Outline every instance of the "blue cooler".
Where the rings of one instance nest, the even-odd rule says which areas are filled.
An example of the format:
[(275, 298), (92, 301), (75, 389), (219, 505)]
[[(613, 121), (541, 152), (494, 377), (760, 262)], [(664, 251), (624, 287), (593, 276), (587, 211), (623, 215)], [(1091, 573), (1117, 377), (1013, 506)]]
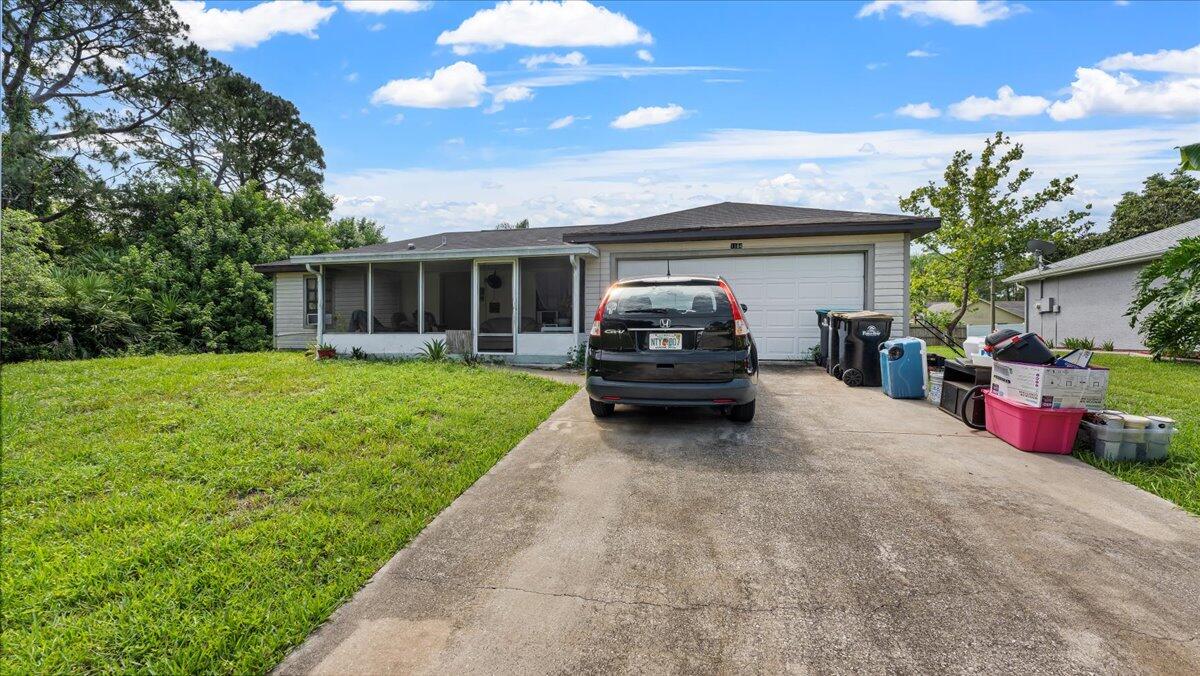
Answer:
[(879, 353), (882, 388), (885, 394), (893, 398), (904, 399), (920, 399), (926, 396), (926, 343), (920, 339), (907, 337), (888, 341), (881, 344)]

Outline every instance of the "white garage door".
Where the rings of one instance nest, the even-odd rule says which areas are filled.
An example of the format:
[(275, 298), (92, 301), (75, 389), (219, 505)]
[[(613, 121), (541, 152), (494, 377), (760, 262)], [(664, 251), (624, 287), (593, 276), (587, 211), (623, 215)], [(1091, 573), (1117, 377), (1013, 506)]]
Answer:
[[(818, 344), (819, 336), (814, 309), (821, 307), (862, 309), (864, 297), (864, 254), (821, 254), (671, 259), (671, 273), (721, 276), (729, 282), (738, 300), (748, 306), (747, 318), (762, 359), (799, 359), (808, 357), (810, 348)], [(618, 278), (664, 275), (667, 269), (666, 260), (618, 260)]]

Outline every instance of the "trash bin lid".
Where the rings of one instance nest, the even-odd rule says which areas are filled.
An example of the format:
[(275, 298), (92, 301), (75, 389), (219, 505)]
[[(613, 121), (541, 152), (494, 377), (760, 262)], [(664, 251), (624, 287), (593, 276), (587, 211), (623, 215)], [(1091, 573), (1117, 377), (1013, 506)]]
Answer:
[(839, 316), (845, 319), (860, 319), (864, 320), (881, 319), (893, 319), (894, 317), (889, 314), (873, 311), (855, 311), (853, 312), (839, 313)]

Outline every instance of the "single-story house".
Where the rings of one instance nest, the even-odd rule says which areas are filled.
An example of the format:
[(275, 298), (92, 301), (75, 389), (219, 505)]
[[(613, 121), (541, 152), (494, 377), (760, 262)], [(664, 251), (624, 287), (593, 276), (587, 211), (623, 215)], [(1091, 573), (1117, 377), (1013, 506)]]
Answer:
[(277, 348), (301, 349), (314, 342), (326, 342), (345, 352), (357, 347), (375, 355), (415, 354), (427, 340), (437, 338), (518, 363), (561, 363), (585, 338), (596, 309), (609, 284), (623, 278), (667, 274), (703, 274), (720, 275), (729, 281), (740, 302), (748, 305), (747, 317), (763, 359), (784, 360), (806, 359), (819, 340), (814, 309), (821, 307), (872, 309), (895, 314), (894, 336), (908, 332), (909, 246), (911, 238), (935, 230), (941, 222), (933, 218), (727, 202), (612, 224), (506, 230), (457, 231), (262, 264), (255, 269), (274, 276), (274, 340)]
[[(960, 323), (965, 326), (965, 335), (980, 337), (988, 335), (992, 332), (992, 314), (990, 301), (976, 300), (969, 305)], [(1014, 329), (1023, 329), (1025, 316), (1024, 312), (1025, 302), (1021, 301), (996, 301), (995, 318), (997, 330), (1009, 328)], [(929, 305), (928, 310), (932, 312), (944, 312), (953, 315), (958, 309), (958, 304), (951, 302), (937, 302)]]
[(1184, 238), (1200, 236), (1200, 218), (1056, 262), (1009, 277), (1004, 281), (1022, 285), (1026, 290), (1026, 328), (1057, 344), (1068, 338), (1091, 338), (1098, 347), (1109, 340), (1117, 350), (1145, 350), (1143, 340), (1124, 315), (1132, 301), (1134, 283), (1142, 269)]

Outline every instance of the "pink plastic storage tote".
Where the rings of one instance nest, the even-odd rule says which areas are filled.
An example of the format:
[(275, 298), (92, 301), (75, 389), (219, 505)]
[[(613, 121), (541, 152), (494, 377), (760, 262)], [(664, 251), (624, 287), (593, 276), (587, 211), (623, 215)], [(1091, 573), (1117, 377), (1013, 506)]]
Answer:
[(1058, 409), (1033, 407), (1002, 398), (985, 391), (985, 422), (987, 431), (1023, 451), (1063, 454), (1071, 452), (1085, 409), (1081, 408)]

